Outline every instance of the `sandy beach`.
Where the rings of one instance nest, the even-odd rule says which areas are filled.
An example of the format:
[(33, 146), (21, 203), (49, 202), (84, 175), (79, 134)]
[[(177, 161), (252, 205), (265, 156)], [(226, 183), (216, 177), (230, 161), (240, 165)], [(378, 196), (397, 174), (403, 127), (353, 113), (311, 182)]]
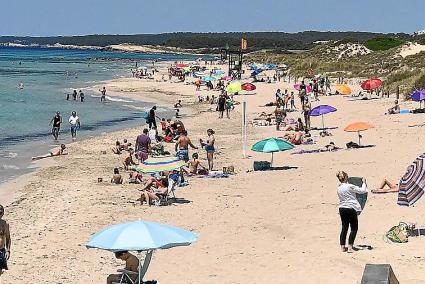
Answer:
[[(15, 185), (15, 199), (5, 207), (5, 218), (10, 224), (12, 235), (12, 251), (8, 271), (1, 276), (0, 283), (105, 283), (107, 275), (124, 265), (106, 251), (86, 249), (85, 244), (92, 234), (109, 225), (140, 219), (175, 225), (199, 233), (199, 240), (190, 246), (156, 251), (145, 279), (154, 279), (161, 283), (359, 283), (366, 263), (390, 263), (400, 283), (425, 283), (425, 256), (421, 249), (424, 238), (410, 238), (407, 244), (386, 243), (383, 239), (385, 232), (400, 221), (416, 223), (420, 227), (425, 226), (421, 213), (425, 208), (425, 203), (421, 199), (412, 209), (396, 205), (397, 193), (370, 194), (364, 211), (359, 218), (359, 229), (356, 244), (372, 246), (373, 250), (361, 250), (352, 254), (342, 253), (339, 246), (340, 219), (338, 213), (337, 185), (336, 172), (342, 169), (352, 176), (365, 176), (369, 189), (376, 189), (384, 177), (397, 181), (405, 172), (408, 165), (423, 152), (423, 127), (410, 127), (424, 122), (422, 114), (383, 115), (393, 104), (394, 98), (357, 101), (341, 96), (322, 97), (311, 105), (326, 104), (334, 106), (338, 111), (325, 116), (325, 122), (333, 136), (320, 138), (318, 131), (311, 131), (315, 144), (297, 146), (294, 150), (274, 154), (274, 165), (290, 169), (253, 173), (253, 161), (270, 160), (270, 155), (248, 151), (248, 158), (242, 157), (240, 104), (236, 106), (229, 119), (219, 119), (214, 105), (196, 102), (198, 95), (218, 95), (217, 91), (195, 91), (195, 86), (181, 83), (158, 82), (165, 69), (151, 81), (132, 78), (111, 80), (106, 86), (109, 94), (156, 103), (162, 107), (171, 107), (178, 99), (182, 100), (182, 119), (193, 142), (206, 138), (206, 128), (215, 129), (216, 144), (215, 169), (234, 165), (236, 174), (228, 178), (216, 179), (188, 178), (189, 185), (177, 189), (176, 194), (180, 201), (169, 206), (140, 206), (138, 201), (140, 185), (129, 184), (115, 185), (108, 183), (114, 167), (121, 165), (123, 157), (112, 153), (114, 142), (125, 138), (133, 142), (143, 129), (142, 120), (140, 127), (129, 129), (123, 123), (122, 130), (105, 134), (69, 145), (69, 156), (54, 157), (54, 163), (45, 166)], [(276, 88), (293, 90), (293, 82), (257, 83), (256, 95), (234, 96), (237, 102), (247, 101), (249, 122), (263, 112), (272, 113), (275, 107), (263, 107), (266, 103), (274, 101)], [(351, 150), (345, 150), (345, 143), (358, 139), (356, 133), (343, 132), (345, 125), (356, 121), (368, 121), (376, 127), (363, 133), (362, 141), (375, 147)], [(248, 148), (261, 139), (283, 136), (283, 131), (276, 131), (274, 126), (260, 127), (248, 124)], [(293, 151), (317, 149), (332, 141), (344, 149), (334, 152), (291, 155)], [(416, 106), (414, 102), (401, 102), (402, 109), (412, 109)], [(312, 118), (312, 127), (321, 127), (321, 118)], [(205, 151), (198, 150), (203, 165), (207, 164)], [(291, 118), (302, 117), (300, 110), (287, 114)], [(357, 94), (361, 87), (356, 83), (349, 84)], [(174, 144), (167, 144), (167, 149), (174, 153)], [(99, 177), (103, 177), (104, 183), (96, 182)], [(296, 106), (300, 109), (300, 102), (296, 97)]]

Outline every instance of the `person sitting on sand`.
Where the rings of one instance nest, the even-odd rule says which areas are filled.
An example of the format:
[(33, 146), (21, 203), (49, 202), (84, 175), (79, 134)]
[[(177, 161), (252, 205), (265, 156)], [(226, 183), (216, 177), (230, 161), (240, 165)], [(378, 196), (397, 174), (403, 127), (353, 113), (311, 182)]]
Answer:
[(69, 154), (64, 152), (66, 148), (65, 144), (61, 144), (60, 148), (56, 151), (55, 152), (51, 152), (48, 154), (40, 156), (32, 157), (32, 160), (38, 160), (51, 157), (63, 155), (65, 155)]
[(118, 168), (114, 168), (114, 174), (111, 180), (111, 183), (116, 184), (121, 184), (123, 183), (123, 179), (120, 173), (119, 174), (119, 170)]
[[(135, 274), (128, 275), (131, 279), (135, 283), (138, 276), (139, 262), (138, 258), (127, 251), (117, 251), (119, 252), (115, 252), (115, 257), (118, 259), (125, 261), (126, 264), (124, 270), (135, 272)], [(112, 274), (107, 277), (107, 284), (118, 283), (122, 282), (121, 281), (122, 275), (120, 274)]]
[[(337, 193), (339, 200), (339, 212), (341, 220), (342, 226), (340, 236), (340, 243), (342, 252), (346, 252), (350, 253), (354, 252), (353, 247), (356, 236), (358, 229), (358, 215), (362, 210), (360, 203), (357, 199), (356, 194), (362, 194), (367, 193), (367, 188), (366, 181), (363, 177), (363, 183), (361, 187), (348, 183), (348, 174), (343, 171), (339, 171), (336, 175), (340, 183), (337, 188)], [(348, 240), (348, 248), (346, 245), (346, 239), (348, 231), (349, 225), (351, 230)]]
[(181, 100), (177, 100), (179, 101), (175, 104), (174, 103), (174, 108), (181, 108), (182, 107)]
[(160, 179), (152, 178), (145, 186), (143, 190), (142, 191), (140, 199), (139, 198), (141, 206), (146, 201), (146, 205), (150, 206), (152, 202), (156, 201), (154, 200), (159, 200), (159, 196), (168, 194), (168, 179), (167, 177), (163, 177)]
[(133, 170), (132, 168), (129, 174), (129, 181), (127, 181), (131, 184), (139, 184), (143, 182), (142, 175), (136, 171), (135, 167)]
[(132, 143), (130, 143), (126, 140), (128, 139), (124, 139), (122, 144), (121, 145), (121, 150), (129, 151), (129, 150), (132, 145)]
[(287, 125), (284, 129), (284, 131), (305, 131), (305, 128), (301, 118), (298, 118), (296, 123), (295, 126), (290, 124), (291, 125)]
[(191, 175), (204, 174), (208, 173), (208, 171), (205, 167), (201, 165), (199, 160), (199, 156), (197, 153), (193, 153), (192, 156), (193, 159), (192, 160), (188, 162), (188, 167), (182, 167), (183, 172), (187, 174), (187, 175)]
[(113, 153), (116, 154), (121, 154), (122, 147), (119, 141), (117, 139), (116, 144), (114, 148), (112, 148)]
[(134, 162), (133, 158), (134, 150), (130, 148), (128, 152), (130, 154), (124, 159), (123, 163), (125, 171), (126, 170), (130, 170), (135, 169), (137, 164)]
[(389, 111), (385, 114), (399, 114), (400, 112), (400, 107), (398, 101), (399, 100), (395, 100), (394, 104), (396, 104), (391, 108), (387, 110)]
[[(372, 193), (387, 193), (398, 192), (398, 184), (389, 180), (390, 179), (384, 178), (380, 185), (378, 189), (374, 190), (371, 190)], [(388, 189), (384, 187), (388, 186)]]

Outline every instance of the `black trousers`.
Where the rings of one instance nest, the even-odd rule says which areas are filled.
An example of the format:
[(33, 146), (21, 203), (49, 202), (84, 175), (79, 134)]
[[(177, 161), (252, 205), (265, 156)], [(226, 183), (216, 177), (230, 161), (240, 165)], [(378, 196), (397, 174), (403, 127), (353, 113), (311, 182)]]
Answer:
[(156, 129), (157, 128), (156, 121), (155, 119), (149, 119), (149, 129), (153, 128), (152, 127), (153, 125)]
[(349, 245), (353, 245), (355, 240), (358, 229), (358, 220), (357, 215), (358, 217), (356, 210), (355, 210), (351, 208), (339, 208), (339, 211), (341, 219), (342, 227), (340, 235), (340, 245), (341, 245), (345, 246), (349, 225), (351, 230), (349, 237), (348, 242)]

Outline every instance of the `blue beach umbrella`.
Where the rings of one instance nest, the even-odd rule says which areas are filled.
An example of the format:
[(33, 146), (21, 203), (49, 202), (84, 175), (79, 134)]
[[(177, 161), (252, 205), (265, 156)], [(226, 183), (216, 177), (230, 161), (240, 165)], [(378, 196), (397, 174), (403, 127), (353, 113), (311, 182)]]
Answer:
[(94, 248), (101, 249), (113, 252), (125, 251), (146, 252), (143, 268), (139, 260), (139, 274), (138, 283), (143, 283), (143, 277), (147, 270), (152, 256), (153, 250), (158, 249), (167, 249), (178, 246), (187, 246), (196, 241), (198, 237), (195, 233), (176, 227), (159, 223), (140, 220), (122, 224), (112, 225), (93, 235), (90, 240), (86, 245), (87, 248)]
[(262, 72), (263, 72), (263, 69), (259, 68), (257, 69), (255, 69), (251, 74), (251, 76), (256, 76)]
[(215, 78), (210, 76), (206, 76), (202, 78), (202, 81), (214, 81), (218, 79)]

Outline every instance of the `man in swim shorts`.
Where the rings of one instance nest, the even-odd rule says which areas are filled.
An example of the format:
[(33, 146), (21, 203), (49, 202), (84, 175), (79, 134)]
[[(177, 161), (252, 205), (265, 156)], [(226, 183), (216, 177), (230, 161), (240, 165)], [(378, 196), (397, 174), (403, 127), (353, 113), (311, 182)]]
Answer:
[(187, 132), (188, 131), (184, 130), (179, 137), (175, 145), (176, 156), (181, 160), (183, 160), (186, 162), (190, 161), (189, 160), (189, 152), (188, 148), (189, 146), (193, 148), (194, 149), (198, 149), (198, 147), (194, 146), (191, 141), (187, 136)]
[(73, 140), (77, 139), (76, 138), (77, 128), (77, 126), (79, 130), (80, 126), (81, 126), (79, 118), (76, 113), (77, 112), (73, 111), (69, 119), (69, 123), (71, 127), (71, 135)]

